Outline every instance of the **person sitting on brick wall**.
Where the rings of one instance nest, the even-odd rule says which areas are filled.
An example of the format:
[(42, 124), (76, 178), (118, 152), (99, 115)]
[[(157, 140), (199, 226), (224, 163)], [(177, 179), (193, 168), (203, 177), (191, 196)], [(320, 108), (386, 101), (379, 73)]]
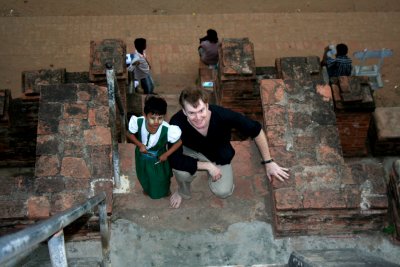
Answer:
[[(142, 38), (138, 38), (134, 40), (134, 45), (136, 50), (134, 54), (132, 59), (130, 61), (130, 65), (127, 70), (134, 73), (134, 79), (139, 82), (142, 89), (145, 94), (153, 94), (154, 88), (154, 83), (151, 74), (150, 70), (151, 68), (149, 63), (146, 57), (145, 51), (146, 47), (146, 39)], [(136, 85), (135, 88), (137, 90)]]
[(208, 29), (207, 31), (207, 35), (201, 38), (200, 39), (200, 45), (198, 48), (199, 55), (202, 62), (208, 65), (216, 65), (218, 62), (218, 36), (216, 31), (212, 29)]
[[(326, 63), (328, 74), (330, 78), (334, 77), (345, 76), (350, 76), (352, 71), (352, 60), (347, 56), (348, 50), (348, 46), (342, 43), (337, 45), (335, 50), (335, 47), (331, 45), (327, 50), (326, 55)], [(336, 53), (336, 57), (334, 59), (334, 57)]]
[(226, 108), (208, 103), (208, 94), (203, 90), (198, 88), (194, 89), (185, 89), (180, 93), (179, 101), (182, 109), (171, 117), (170, 124), (178, 126), (182, 132), (181, 138), (183, 146), (179, 147), (169, 158), (170, 163), (178, 185), (178, 191), (173, 194), (170, 199), (170, 205), (174, 208), (179, 208), (183, 198), (187, 199), (191, 199), (191, 182), (194, 180), (196, 171), (207, 171), (209, 176), (208, 183), (211, 190), (215, 195), (221, 198), (227, 198), (232, 194), (234, 189), (233, 172), (231, 162), (234, 156), (235, 152), (230, 142), (232, 129), (236, 129), (244, 135), (253, 138), (260, 152), (268, 179), (272, 181), (273, 177), (281, 181), (289, 179), (288, 169), (279, 166), (271, 157), (266, 136), (261, 124), (258, 122), (250, 119), (239, 113)]

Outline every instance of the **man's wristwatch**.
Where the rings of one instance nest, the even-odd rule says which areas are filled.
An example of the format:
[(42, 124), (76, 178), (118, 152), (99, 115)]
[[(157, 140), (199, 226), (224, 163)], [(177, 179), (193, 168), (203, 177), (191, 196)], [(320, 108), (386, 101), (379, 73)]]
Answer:
[(272, 158), (268, 160), (265, 160), (261, 161), (261, 164), (265, 165), (266, 164), (273, 162), (273, 159)]

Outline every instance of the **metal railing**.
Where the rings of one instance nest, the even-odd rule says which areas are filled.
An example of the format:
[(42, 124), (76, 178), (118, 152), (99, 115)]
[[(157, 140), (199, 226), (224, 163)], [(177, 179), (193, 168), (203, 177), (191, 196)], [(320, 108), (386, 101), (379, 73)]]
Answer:
[(107, 217), (106, 204), (106, 194), (103, 192), (89, 199), (83, 204), (66, 210), (45, 220), (18, 232), (0, 238), (0, 266), (12, 266), (31, 252), (42, 242), (47, 240), (52, 266), (63, 267), (68, 267), (66, 255), (63, 228), (64, 228), (82, 216), (90, 212), (94, 207), (98, 205), (102, 250), (103, 259), (102, 266), (111, 266), (110, 257), (110, 251), (109, 244), (110, 234)]
[(119, 164), (120, 160), (119, 158), (118, 143), (116, 125), (116, 103), (120, 114), (121, 130), (121, 140), (124, 141), (126, 137), (126, 127), (128, 123), (127, 120), (124, 109), (119, 92), (118, 83), (115, 81), (117, 80), (115, 74), (113, 67), (111, 63), (106, 63), (106, 73), (108, 92), (108, 98), (110, 113), (111, 128), (112, 142), (112, 154), (114, 174), (114, 181), (116, 189), (121, 187)]

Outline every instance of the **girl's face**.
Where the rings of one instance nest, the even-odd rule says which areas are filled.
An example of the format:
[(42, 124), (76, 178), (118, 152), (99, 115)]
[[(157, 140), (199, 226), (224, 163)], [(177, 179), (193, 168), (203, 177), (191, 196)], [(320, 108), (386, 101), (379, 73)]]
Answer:
[(150, 133), (155, 133), (164, 120), (164, 115), (160, 115), (151, 113), (149, 113), (145, 115), (146, 119), (146, 124), (147, 128)]

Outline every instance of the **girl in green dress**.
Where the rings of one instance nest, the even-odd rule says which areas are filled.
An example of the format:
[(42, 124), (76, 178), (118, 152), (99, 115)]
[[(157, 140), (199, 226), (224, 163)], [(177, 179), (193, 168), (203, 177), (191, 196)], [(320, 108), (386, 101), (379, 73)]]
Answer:
[[(170, 179), (172, 176), (172, 171), (167, 158), (180, 147), (182, 143), (180, 139), (181, 131), (179, 127), (174, 125), (170, 125), (163, 120), (167, 110), (167, 104), (164, 99), (153, 95), (151, 95), (145, 100), (144, 113), (142, 117), (131, 116), (128, 127), (128, 139), (136, 145), (135, 154), (136, 170), (137, 176), (145, 194), (149, 195), (152, 199), (158, 199), (170, 195)], [(172, 144), (168, 150), (167, 147), (168, 143)]]

